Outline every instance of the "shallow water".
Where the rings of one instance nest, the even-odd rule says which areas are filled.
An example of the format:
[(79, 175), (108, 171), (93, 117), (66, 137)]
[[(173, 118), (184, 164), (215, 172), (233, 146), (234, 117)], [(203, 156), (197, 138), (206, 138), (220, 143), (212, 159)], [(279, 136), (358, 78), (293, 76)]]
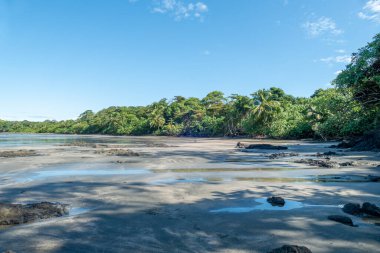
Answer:
[(211, 213), (245, 213), (255, 211), (262, 211), (266, 210), (271, 211), (285, 211), (302, 208), (307, 207), (324, 207), (341, 208), (341, 206), (329, 205), (311, 205), (305, 204), (301, 202), (291, 200), (287, 200), (285, 201), (285, 205), (281, 207), (277, 206), (273, 206), (269, 203), (267, 202), (266, 198), (259, 198), (254, 200), (254, 202), (260, 203), (257, 205), (245, 207), (244, 206), (236, 207), (229, 207), (217, 209), (210, 210)]
[(92, 208), (78, 207), (71, 207), (68, 216), (74, 216), (89, 212), (89, 211), (93, 210)]
[(89, 176), (103, 176), (124, 175), (134, 175), (149, 174), (149, 170), (139, 169), (109, 169), (105, 170), (95, 169), (85, 169), (87, 170), (81, 169), (77, 170), (73, 169), (67, 170), (50, 170), (38, 171), (34, 172), (29, 176), (16, 179), (17, 182), (21, 182), (37, 180), (42, 180), (48, 178), (56, 177)]
[(3, 179), (9, 181), (20, 183), (33, 181), (38, 180), (61, 178), (79, 177), (90, 176), (125, 176), (140, 175), (149, 174), (152, 172), (144, 168), (127, 168), (123, 165), (102, 163), (98, 164), (98, 163), (74, 163), (70, 164), (59, 164), (40, 168), (35, 170), (36, 171), (21, 174), (11, 173), (3, 175)]

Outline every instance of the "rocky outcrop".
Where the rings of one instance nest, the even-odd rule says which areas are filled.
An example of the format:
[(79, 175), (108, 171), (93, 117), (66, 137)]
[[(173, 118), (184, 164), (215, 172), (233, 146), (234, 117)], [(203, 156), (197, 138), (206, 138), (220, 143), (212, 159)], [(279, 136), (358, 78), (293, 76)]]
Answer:
[(330, 220), (341, 223), (345, 225), (352, 226), (354, 226), (353, 223), (352, 219), (347, 216), (339, 215), (329, 215), (328, 218)]
[(364, 202), (360, 208), (360, 204), (351, 203), (345, 204), (343, 208), (342, 209), (344, 212), (352, 215), (361, 216), (369, 216), (380, 217), (380, 208), (378, 207), (374, 204), (367, 202)]
[(32, 150), (12, 150), (10, 151), (1, 151), (0, 153), (0, 157), (9, 158), (20, 157), (35, 156), (39, 154), (36, 151)]
[(335, 162), (331, 161), (327, 159), (326, 160), (308, 159), (301, 159), (293, 162), (298, 163), (307, 164), (313, 166), (328, 168), (332, 168), (340, 166)]
[(274, 249), (268, 252), (269, 253), (312, 253), (312, 251), (306, 247), (305, 246), (289, 245), (283, 245), (282, 247)]
[(361, 137), (356, 139), (346, 140), (336, 145), (331, 146), (331, 148), (351, 148), (351, 150), (358, 151), (379, 151), (380, 149), (380, 129), (378, 128), (374, 130), (365, 134)]
[(273, 206), (279, 206), (281, 207), (285, 205), (285, 200), (281, 197), (271, 196), (273, 197), (268, 197), (267, 200), (267, 202), (271, 204)]
[(370, 202), (365, 202), (364, 204), (363, 202), (362, 209), (361, 207), (363, 213), (368, 215), (376, 217), (380, 217), (380, 208), (378, 207), (374, 204), (368, 203)]
[(275, 159), (279, 158), (290, 157), (299, 156), (299, 153), (295, 153), (291, 152), (292, 153), (287, 153), (281, 152), (283, 153), (275, 153), (268, 156), (269, 159)]
[(0, 225), (13, 225), (27, 223), (43, 219), (46, 219), (56, 217), (60, 217), (69, 213), (69, 205), (56, 203), (44, 202), (39, 203), (29, 204), (8, 204), (0, 203)]
[(343, 212), (353, 215), (360, 215), (362, 212), (362, 208), (361, 210), (360, 204), (354, 203), (347, 203), (349, 204), (345, 204), (343, 208), (342, 207)]

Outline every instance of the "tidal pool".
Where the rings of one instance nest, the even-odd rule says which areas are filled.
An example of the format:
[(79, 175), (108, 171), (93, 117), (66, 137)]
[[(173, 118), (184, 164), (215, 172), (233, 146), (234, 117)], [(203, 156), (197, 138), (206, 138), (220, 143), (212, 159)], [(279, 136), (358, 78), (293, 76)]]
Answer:
[(151, 174), (151, 170), (140, 168), (126, 168), (122, 166), (117, 165), (103, 164), (75, 164), (67, 164), (44, 167), (39, 170), (34, 171), (23, 174), (10, 174), (6, 176), (16, 182), (20, 183), (33, 181), (38, 180), (61, 178), (77, 177), (86, 176), (113, 176), (118, 175), (122, 176), (137, 175)]

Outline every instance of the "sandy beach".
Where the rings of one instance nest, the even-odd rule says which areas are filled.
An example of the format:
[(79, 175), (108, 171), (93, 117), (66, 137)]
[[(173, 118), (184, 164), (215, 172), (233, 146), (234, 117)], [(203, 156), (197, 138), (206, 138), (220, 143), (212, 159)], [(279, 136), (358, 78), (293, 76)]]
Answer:
[[(341, 208), (343, 204), (370, 202), (380, 206), (380, 193), (379, 182), (368, 181), (368, 175), (380, 176), (380, 154), (375, 152), (355, 152), (329, 148), (334, 142), (289, 141), (216, 138), (123, 137), (95, 136), (70, 136), (8, 135), (8, 142), (0, 143), (0, 151), (33, 151), (25, 156), (0, 157), (0, 202), (5, 203), (33, 203), (46, 201), (69, 204), (71, 208), (70, 215), (20, 225), (0, 227), (0, 252), (11, 249), (15, 252), (266, 252), (286, 244), (302, 245), (317, 253), (334, 252), (377, 252), (380, 247), (380, 220), (350, 216), (357, 227), (348, 226), (326, 219), (330, 215), (343, 215)], [(315, 154), (330, 151), (337, 153), (327, 157), (338, 165), (332, 168), (318, 167), (299, 162), (300, 159), (320, 159)], [(237, 142), (252, 144), (261, 143), (286, 146), (288, 150), (243, 150), (235, 147)], [(264, 200), (271, 196), (280, 196), (288, 202), (284, 207), (273, 207)], [(269, 154), (293, 151), (297, 156), (269, 159)]]

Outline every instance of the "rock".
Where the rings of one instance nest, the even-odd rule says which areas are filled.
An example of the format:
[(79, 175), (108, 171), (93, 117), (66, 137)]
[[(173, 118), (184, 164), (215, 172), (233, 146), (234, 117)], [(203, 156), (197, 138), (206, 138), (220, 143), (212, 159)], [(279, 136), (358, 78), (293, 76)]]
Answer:
[(308, 164), (308, 165), (321, 167), (330, 168), (337, 167), (337, 163), (332, 161), (326, 160), (327, 161), (322, 160), (306, 159), (303, 159), (295, 161), (295, 163), (301, 163)]
[(252, 144), (244, 147), (247, 149), (259, 149), (276, 150), (284, 150), (288, 149), (288, 147), (282, 146), (277, 146), (269, 144)]
[(285, 200), (283, 198), (279, 197), (271, 196), (273, 197), (268, 197), (267, 200), (267, 202), (271, 204), (273, 206), (279, 206), (281, 207), (285, 205)]
[(340, 166), (345, 167), (349, 166), (353, 166), (356, 164), (352, 161), (348, 161), (348, 162), (339, 163)]
[(236, 145), (236, 148), (245, 148), (246, 146), (244, 143), (240, 142), (239, 141)]
[(110, 149), (108, 150), (103, 150), (97, 151), (94, 153), (100, 154), (104, 154), (112, 156), (112, 155), (117, 156), (129, 156), (127, 157), (134, 156), (140, 156), (140, 154), (129, 149)]
[(367, 177), (369, 181), (374, 182), (379, 182), (380, 180), (380, 176), (378, 176), (368, 175)]
[(271, 159), (276, 159), (282, 157), (280, 158), (285, 157), (290, 157), (299, 156), (299, 153), (276, 153), (272, 154), (268, 156), (270, 160)]
[(380, 208), (378, 207), (374, 204), (368, 203), (370, 202), (365, 202), (364, 204), (363, 202), (362, 209), (361, 207), (363, 213), (365, 213), (365, 214), (377, 217), (380, 217)]
[(361, 204), (351, 203), (347, 203), (349, 204), (345, 204), (343, 208), (342, 207), (343, 212), (353, 215), (360, 215), (362, 212), (360, 205)]
[(347, 216), (337, 215), (332, 215), (328, 216), (328, 219), (334, 221), (350, 226), (354, 226), (352, 220), (352, 219)]
[(0, 204), (0, 225), (13, 225), (27, 223), (42, 219), (46, 219), (54, 217), (60, 217), (64, 215), (69, 213), (69, 205), (56, 203), (44, 202), (39, 203), (31, 204)]
[(333, 145), (329, 147), (331, 148), (337, 148), (344, 149), (351, 148), (358, 142), (356, 141), (350, 140), (352, 141), (343, 141), (337, 145)]
[(359, 139), (355, 140), (354, 147), (353, 145), (352, 150), (357, 151), (380, 151), (380, 127), (378, 127), (378, 128), (366, 133), (361, 137)]
[(0, 153), (0, 157), (9, 158), (22, 157), (33, 156), (37, 156), (38, 154), (33, 150), (13, 150), (9, 151), (1, 151)]
[(305, 246), (289, 245), (283, 245), (282, 247), (274, 249), (268, 252), (269, 253), (312, 253), (312, 251), (306, 247)]

